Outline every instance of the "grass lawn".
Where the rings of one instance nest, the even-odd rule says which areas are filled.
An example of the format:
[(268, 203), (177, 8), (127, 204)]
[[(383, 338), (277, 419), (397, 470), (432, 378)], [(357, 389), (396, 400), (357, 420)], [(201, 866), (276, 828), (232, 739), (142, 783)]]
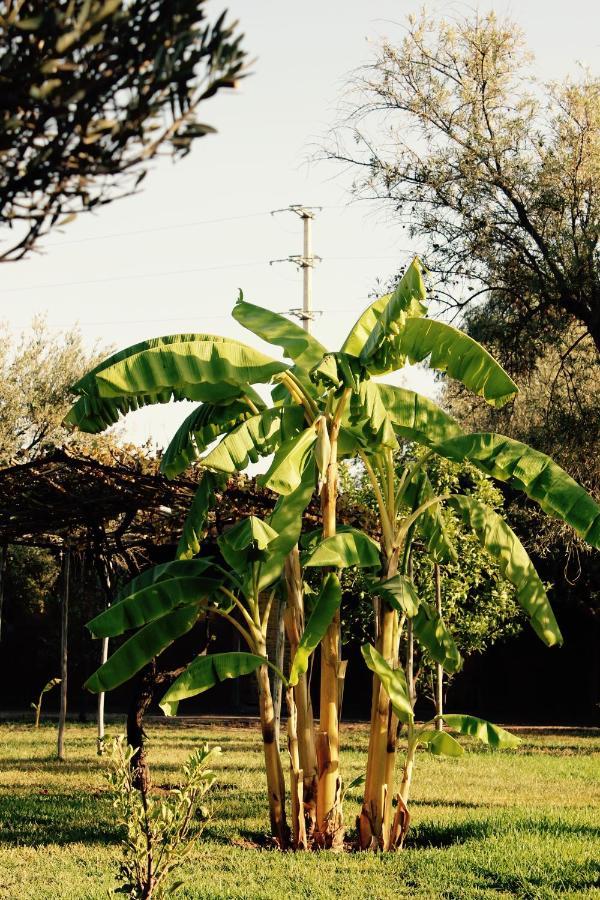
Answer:
[[(222, 745), (219, 783), (213, 795), (215, 816), (185, 868), (186, 884), (176, 895), (182, 898), (298, 898), (395, 900), (399, 898), (600, 897), (600, 733), (545, 735), (528, 731), (519, 750), (496, 753), (470, 743), (467, 754), (457, 760), (419, 756), (411, 808), (413, 823), (405, 851), (397, 854), (286, 854), (260, 848), (268, 823), (259, 737), (254, 728), (153, 726), (149, 730), (151, 760), (155, 785), (172, 785), (186, 756), (203, 740)], [(68, 762), (55, 761), (55, 727), (2, 724), (0, 728), (0, 898), (102, 898), (112, 886), (119, 855), (119, 837), (103, 775), (106, 762), (95, 755), (95, 734), (93, 726), (69, 725), (67, 735)], [(345, 772), (347, 781), (361, 773), (368, 737), (363, 726), (345, 728)], [(345, 800), (345, 817), (352, 825), (359, 808), (359, 793), (350, 791)], [(109, 731), (115, 734), (121, 729), (113, 724)]]

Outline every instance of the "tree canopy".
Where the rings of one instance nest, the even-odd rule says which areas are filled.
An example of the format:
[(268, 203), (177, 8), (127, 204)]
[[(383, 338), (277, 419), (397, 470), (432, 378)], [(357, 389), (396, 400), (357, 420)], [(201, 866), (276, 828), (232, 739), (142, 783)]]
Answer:
[[(63, 419), (70, 406), (70, 388), (74, 380), (78, 379), (105, 354), (106, 347), (90, 352), (85, 350), (80, 332), (76, 327), (61, 333), (52, 333), (43, 318), (39, 317), (33, 321), (31, 330), (17, 338), (6, 328), (0, 330), (0, 465), (6, 465), (13, 461), (27, 462), (53, 447), (64, 445), (70, 434), (63, 424)], [(76, 439), (80, 444), (82, 439), (80, 434)]]
[(437, 298), (448, 306), (468, 311), (481, 302), (493, 304), (495, 319), (511, 330), (528, 355), (574, 326), (573, 343), (588, 333), (600, 351), (600, 278), (598, 244), (600, 233), (600, 80), (585, 70), (563, 83), (535, 84), (522, 32), (511, 20), (476, 13), (455, 21), (437, 20), (424, 13), (408, 19), (404, 37), (400, 41), (385, 40), (377, 47), (374, 59), (354, 76), (348, 114), (335, 131), (326, 155), (349, 164), (356, 175), (352, 188), (355, 196), (378, 199), (413, 236), (427, 239), (426, 264), (438, 277)]
[(236, 23), (226, 23), (224, 13), (212, 22), (206, 19), (206, 0), (6, 0), (0, 3), (0, 32), (2, 76), (0, 87), (0, 223), (11, 229), (11, 237), (0, 251), (0, 261), (22, 258), (51, 227), (68, 221), (81, 211), (94, 209), (136, 189), (156, 154), (168, 151), (177, 157), (187, 154), (194, 140), (215, 130), (199, 119), (199, 107), (222, 88), (233, 87), (244, 74), (245, 51)]

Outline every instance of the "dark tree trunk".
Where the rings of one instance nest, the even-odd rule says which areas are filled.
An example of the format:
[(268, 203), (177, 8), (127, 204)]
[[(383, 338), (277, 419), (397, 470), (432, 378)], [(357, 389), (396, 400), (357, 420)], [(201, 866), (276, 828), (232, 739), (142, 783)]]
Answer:
[(150, 786), (150, 773), (145, 750), (145, 732), (143, 726), (144, 716), (152, 702), (156, 685), (156, 660), (152, 660), (141, 672), (138, 677), (129, 707), (127, 718), (127, 740), (129, 745), (135, 749), (131, 762), (134, 786), (145, 794)]
[(175, 670), (161, 672), (157, 671), (156, 659), (152, 661), (139, 673), (129, 707), (127, 718), (127, 743), (136, 750), (131, 761), (131, 766), (133, 774), (133, 783), (136, 788), (144, 793), (148, 791), (151, 783), (150, 772), (145, 746), (145, 733), (143, 725), (144, 717), (152, 703), (159, 688), (164, 689), (165, 684), (173, 681), (185, 670), (185, 665)]

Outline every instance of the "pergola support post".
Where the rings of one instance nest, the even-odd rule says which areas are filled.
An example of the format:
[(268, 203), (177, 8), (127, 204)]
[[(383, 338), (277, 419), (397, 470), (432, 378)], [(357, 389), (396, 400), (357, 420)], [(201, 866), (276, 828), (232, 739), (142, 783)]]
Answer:
[(62, 579), (63, 593), (61, 604), (61, 670), (60, 703), (57, 748), (58, 760), (65, 760), (64, 741), (65, 728), (67, 709), (67, 688), (68, 666), (68, 625), (69, 605), (70, 571), (71, 552), (68, 546), (63, 552), (63, 575)]
[[(436, 663), (435, 688), (435, 704), (436, 720), (435, 727), (437, 731), (443, 731), (443, 697), (444, 673), (443, 667), (440, 663)], [(434, 567), (436, 603), (436, 611), (441, 618), (442, 612), (441, 574), (439, 565), (436, 563)]]
[[(105, 722), (104, 718), (105, 704), (105, 692), (100, 692), (98, 695), (97, 718), (97, 751), (98, 755), (103, 755), (105, 748)], [(107, 661), (108, 657), (109, 637), (102, 638), (100, 661), (101, 666)]]
[(0, 549), (0, 640), (1, 640), (3, 608), (5, 576), (7, 564), (8, 547), (5, 543)]

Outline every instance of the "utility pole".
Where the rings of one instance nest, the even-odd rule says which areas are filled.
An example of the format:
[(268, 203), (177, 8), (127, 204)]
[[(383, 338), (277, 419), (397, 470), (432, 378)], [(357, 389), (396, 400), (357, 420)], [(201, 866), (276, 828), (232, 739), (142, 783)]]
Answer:
[[(316, 261), (321, 261), (320, 257), (314, 255), (312, 249), (312, 224), (315, 214), (322, 207), (308, 207), (298, 204), (292, 204), (284, 209), (274, 210), (270, 213), (274, 215), (284, 212), (291, 212), (295, 214), (302, 220), (303, 228), (303, 250), (301, 255), (291, 255), (283, 259), (270, 260), (270, 265), (283, 262), (291, 262), (301, 269), (303, 274), (302, 308), (295, 308), (285, 311), (289, 314), (299, 318), (305, 331), (310, 334), (311, 324), (316, 314), (312, 306), (312, 272)], [(280, 671), (284, 670), (285, 634), (284, 619), (286, 607), (286, 600), (280, 599), (278, 606), (278, 611), (276, 629), (276, 637), (275, 662)], [(273, 674), (273, 702), (275, 714), (275, 729), (277, 746), (279, 746), (282, 698), (282, 683), (279, 675)]]
[(302, 308), (294, 308), (287, 311), (301, 320), (302, 326), (309, 333), (311, 329), (311, 323), (320, 312), (312, 309), (312, 274), (315, 263), (321, 261), (321, 258), (313, 254), (312, 247), (312, 223), (316, 213), (322, 207), (306, 207), (300, 204), (291, 204), (288, 208), (271, 211), (273, 215), (283, 212), (291, 212), (295, 214), (303, 221), (303, 251), (301, 255), (291, 255), (283, 259), (271, 260), (270, 264), (285, 262), (291, 262), (302, 270), (303, 276)]

